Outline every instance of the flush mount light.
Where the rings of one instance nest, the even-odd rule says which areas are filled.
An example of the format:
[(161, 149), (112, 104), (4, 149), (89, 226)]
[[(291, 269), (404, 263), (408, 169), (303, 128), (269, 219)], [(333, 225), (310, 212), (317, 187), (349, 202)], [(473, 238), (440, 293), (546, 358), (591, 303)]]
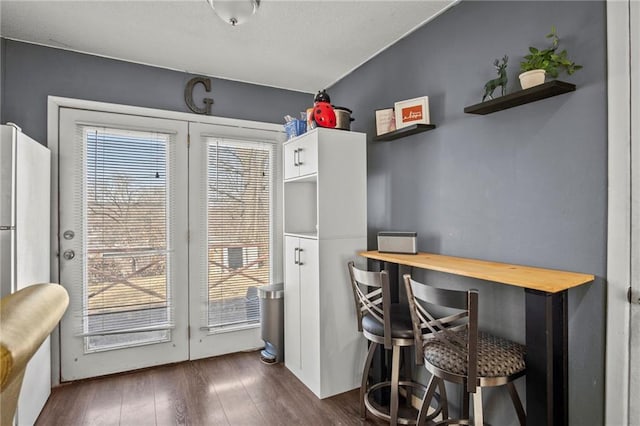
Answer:
[(255, 14), (260, 4), (260, 0), (206, 0), (220, 18), (224, 21), (233, 26), (241, 24), (245, 22), (254, 14)]

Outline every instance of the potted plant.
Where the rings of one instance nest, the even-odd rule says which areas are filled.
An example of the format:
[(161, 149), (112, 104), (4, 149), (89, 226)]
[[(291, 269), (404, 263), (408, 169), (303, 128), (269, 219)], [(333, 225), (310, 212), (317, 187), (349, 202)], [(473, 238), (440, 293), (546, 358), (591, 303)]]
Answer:
[(519, 76), (522, 88), (525, 89), (544, 83), (546, 73), (553, 78), (557, 78), (561, 71), (566, 71), (568, 75), (572, 75), (576, 71), (583, 67), (576, 64), (568, 58), (566, 49), (558, 53), (559, 39), (556, 32), (556, 28), (552, 27), (551, 33), (545, 36), (552, 39), (551, 47), (541, 50), (534, 47), (529, 47), (529, 54), (524, 56), (524, 60), (519, 64), (522, 72)]

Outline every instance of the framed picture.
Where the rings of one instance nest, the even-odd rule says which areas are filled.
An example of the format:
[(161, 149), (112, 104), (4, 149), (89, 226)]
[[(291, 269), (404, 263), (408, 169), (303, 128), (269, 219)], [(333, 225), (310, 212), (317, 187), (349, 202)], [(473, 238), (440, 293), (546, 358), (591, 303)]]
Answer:
[(417, 98), (396, 102), (395, 103), (395, 116), (396, 128), (399, 129), (414, 124), (430, 124), (428, 96), (424, 96)]
[(394, 110), (393, 108), (389, 108), (375, 111), (376, 129), (376, 135), (379, 136), (396, 130)]

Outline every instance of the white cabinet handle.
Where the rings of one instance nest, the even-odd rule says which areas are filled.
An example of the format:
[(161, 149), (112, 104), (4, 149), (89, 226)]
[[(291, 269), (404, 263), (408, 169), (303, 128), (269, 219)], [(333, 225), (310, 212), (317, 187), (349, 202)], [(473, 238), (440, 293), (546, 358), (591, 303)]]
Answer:
[(300, 162), (300, 152), (304, 151), (303, 150), (302, 148), (299, 148), (294, 150), (293, 155), (294, 162), (294, 166), (299, 166), (303, 164), (301, 160)]
[(298, 148), (297, 151), (297, 166), (299, 166), (303, 164), (303, 163), (300, 159), (300, 154), (303, 150), (302, 148)]
[(303, 262), (301, 260), (301, 254), (303, 251), (303, 249), (299, 248), (298, 251), (298, 265), (302, 266), (303, 264)]
[(294, 251), (294, 264), (298, 265), (299, 263), (299, 255), (298, 253), (300, 249), (299, 248), (295, 248)]

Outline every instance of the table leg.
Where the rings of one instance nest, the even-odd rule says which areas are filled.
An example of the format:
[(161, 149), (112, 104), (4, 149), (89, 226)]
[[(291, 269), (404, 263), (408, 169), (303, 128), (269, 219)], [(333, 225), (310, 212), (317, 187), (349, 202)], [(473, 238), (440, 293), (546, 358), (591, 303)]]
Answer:
[(406, 303), (406, 296), (404, 290), (404, 283), (402, 280), (402, 275), (406, 273), (411, 273), (412, 267), (390, 262), (386, 262), (369, 259), (369, 270), (377, 271), (386, 270), (389, 276), (389, 285), (390, 289), (391, 303), (397, 303), (402, 302)]
[[(400, 269), (399, 265), (395, 263), (377, 261), (370, 259), (369, 270), (377, 271), (386, 270), (389, 275), (390, 294), (392, 303), (398, 303), (399, 299), (399, 285), (404, 285), (399, 277)], [(386, 380), (390, 380), (390, 351), (385, 350), (381, 344), (374, 355), (370, 376), (373, 383), (381, 382)], [(374, 400), (381, 405), (389, 405), (389, 389), (384, 389), (374, 396)]]
[(388, 272), (389, 276), (389, 283), (390, 291), (391, 303), (399, 303), (399, 287), (400, 283), (399, 272), (399, 265), (395, 263), (384, 262), (384, 269)]
[(527, 367), (526, 382), (526, 399), (527, 425), (568, 425), (568, 332), (567, 309), (567, 290), (553, 294), (525, 288), (526, 320), (526, 344), (527, 348), (526, 363)]
[[(377, 383), (388, 380), (387, 361), (387, 352), (382, 345), (379, 345), (376, 351), (375, 351), (369, 376), (370, 383)], [(377, 392), (372, 396), (375, 402), (382, 406), (389, 404), (389, 400), (388, 389), (384, 389)], [(385, 263), (378, 260), (368, 259), (368, 270), (378, 272), (385, 269)], [(394, 275), (390, 274), (390, 279), (393, 279)]]

